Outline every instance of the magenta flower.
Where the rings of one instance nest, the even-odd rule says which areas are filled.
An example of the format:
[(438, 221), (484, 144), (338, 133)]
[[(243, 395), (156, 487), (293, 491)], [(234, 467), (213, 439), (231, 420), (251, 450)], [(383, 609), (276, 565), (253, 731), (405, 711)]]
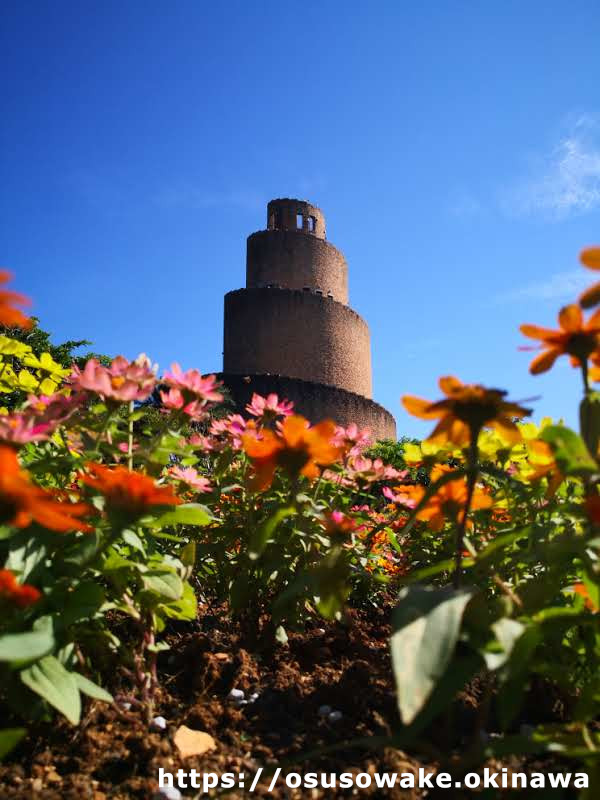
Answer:
[(269, 394), (266, 398), (254, 392), (250, 403), (246, 405), (246, 410), (253, 416), (261, 419), (265, 422), (270, 421), (280, 416), (284, 417), (292, 414), (294, 405), (293, 401), (282, 400), (280, 401), (278, 395), (274, 393)]
[(232, 414), (225, 418), (213, 420), (211, 424), (210, 431), (211, 436), (221, 440), (223, 446), (230, 446), (236, 450), (242, 449), (242, 434), (246, 431), (247, 425), (246, 421), (240, 414)]
[(358, 455), (351, 458), (347, 466), (348, 474), (356, 480), (368, 483), (372, 483), (378, 481), (396, 479), (402, 479), (408, 474), (408, 470), (399, 471), (390, 465), (385, 464), (380, 458), (374, 460)]
[(187, 402), (194, 400), (200, 401), (204, 405), (210, 403), (217, 403), (223, 401), (223, 395), (216, 390), (220, 385), (217, 381), (215, 375), (202, 376), (199, 371), (192, 369), (184, 373), (176, 362), (171, 365), (171, 371), (164, 374), (163, 381), (166, 385), (180, 391)]
[(186, 402), (183, 393), (178, 389), (174, 388), (170, 388), (168, 392), (160, 391), (161, 399), (164, 409), (173, 410), (180, 410), (193, 420), (200, 421), (204, 419), (207, 415), (207, 411), (204, 404), (197, 399)]
[(60, 393), (56, 393), (52, 395), (40, 395), (42, 396), (29, 395), (23, 411), (26, 415), (32, 417), (39, 423), (52, 423), (61, 424), (71, 417), (73, 413), (81, 407), (85, 400), (85, 395), (78, 393), (74, 393), (67, 395)]
[(372, 444), (372, 435), (369, 429), (360, 430), (355, 423), (351, 423), (347, 428), (340, 426), (337, 427), (334, 440), (336, 446), (343, 448), (347, 455), (352, 456), (358, 456), (364, 449)]
[(209, 437), (205, 436), (201, 434), (195, 433), (187, 440), (187, 444), (190, 445), (196, 449), (206, 451), (211, 451), (215, 449), (213, 440)]
[(382, 491), (384, 497), (392, 502), (411, 509), (415, 508), (417, 504), (417, 500), (408, 492), (403, 492), (400, 486), (395, 488), (400, 491), (395, 491), (388, 487), (384, 487)]
[(169, 469), (169, 474), (176, 479), (185, 483), (190, 487), (201, 493), (206, 493), (212, 491), (212, 486), (209, 480), (199, 474), (195, 468), (191, 467), (184, 468), (179, 466), (175, 466)]
[(122, 355), (115, 358), (110, 367), (104, 367), (95, 359), (89, 359), (82, 371), (75, 365), (71, 377), (71, 384), (77, 389), (92, 392), (99, 395), (105, 399), (119, 402), (144, 401), (151, 395), (156, 385), (156, 377), (155, 372), (146, 356), (142, 354), (133, 362), (128, 362)]
[(17, 445), (21, 445), (33, 442), (46, 441), (56, 428), (58, 423), (44, 422), (37, 423), (33, 417), (22, 413), (15, 413), (6, 415), (0, 415), (0, 441)]

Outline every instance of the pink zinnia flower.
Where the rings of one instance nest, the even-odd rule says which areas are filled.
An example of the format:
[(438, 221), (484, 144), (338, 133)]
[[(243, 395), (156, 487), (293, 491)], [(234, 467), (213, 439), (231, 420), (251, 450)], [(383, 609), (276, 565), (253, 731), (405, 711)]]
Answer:
[(185, 483), (198, 492), (205, 493), (212, 491), (212, 485), (208, 479), (200, 475), (194, 467), (184, 467), (176, 466), (169, 469), (169, 474), (173, 477)]
[(164, 408), (170, 410), (180, 410), (195, 421), (200, 421), (207, 416), (207, 411), (203, 403), (199, 400), (193, 400), (186, 402), (183, 393), (178, 389), (174, 388), (170, 388), (168, 392), (160, 391), (161, 400)]
[(85, 396), (80, 393), (74, 393), (67, 395), (61, 392), (50, 395), (40, 395), (42, 396), (29, 395), (23, 410), (27, 415), (34, 418), (39, 423), (55, 423), (60, 424), (66, 421), (73, 413), (79, 409), (85, 400)]
[(225, 418), (213, 420), (210, 429), (210, 434), (214, 437), (225, 439), (225, 444), (230, 446), (237, 450), (241, 449), (242, 445), (242, 434), (246, 431), (247, 425), (246, 421), (240, 414), (232, 414)]
[(400, 472), (391, 466), (386, 464), (379, 458), (373, 460), (359, 455), (351, 458), (347, 467), (350, 475), (357, 479), (370, 483), (383, 480), (402, 479), (408, 474), (408, 469)]
[(246, 410), (253, 416), (260, 418), (264, 421), (269, 421), (279, 416), (290, 416), (293, 412), (294, 402), (283, 400), (280, 401), (278, 395), (274, 393), (269, 394), (266, 398), (254, 392), (250, 403), (246, 405)]
[(337, 446), (343, 448), (347, 455), (352, 456), (358, 455), (367, 447), (372, 443), (372, 435), (369, 429), (360, 430), (354, 422), (345, 428), (342, 425), (337, 427), (334, 441)]
[(329, 535), (350, 533), (356, 529), (357, 525), (356, 521), (339, 510), (335, 510), (325, 515), (325, 521), (324, 526), (326, 531)]
[(187, 444), (197, 449), (205, 451), (210, 451), (214, 450), (214, 442), (210, 437), (195, 433), (187, 440)]
[(417, 504), (417, 500), (408, 492), (403, 492), (400, 487), (395, 487), (401, 491), (395, 491), (388, 487), (384, 487), (382, 491), (384, 497), (393, 502), (411, 509), (415, 508)]
[(151, 395), (156, 385), (156, 377), (155, 372), (146, 356), (142, 354), (133, 362), (128, 362), (122, 355), (114, 359), (110, 367), (104, 367), (95, 359), (89, 359), (82, 371), (75, 365), (71, 377), (71, 383), (75, 388), (96, 393), (105, 399), (114, 400), (118, 402), (144, 401)]
[(46, 440), (54, 431), (57, 425), (49, 422), (41, 423), (36, 423), (34, 418), (22, 413), (15, 413), (6, 415), (0, 415), (0, 441), (19, 445)]
[(193, 399), (200, 400), (204, 405), (211, 402), (217, 403), (222, 401), (223, 395), (216, 390), (220, 385), (217, 381), (215, 375), (202, 376), (199, 371), (192, 369), (184, 373), (176, 362), (171, 365), (171, 372), (166, 372), (163, 378), (163, 383), (180, 391), (188, 403)]

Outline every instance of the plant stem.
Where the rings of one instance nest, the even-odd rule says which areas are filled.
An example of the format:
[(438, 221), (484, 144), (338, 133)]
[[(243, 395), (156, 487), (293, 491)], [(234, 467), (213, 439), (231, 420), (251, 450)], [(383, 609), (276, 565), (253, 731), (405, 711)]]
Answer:
[(131, 472), (133, 468), (133, 424), (134, 402), (130, 400), (129, 405), (128, 435), (128, 468)]
[(454, 588), (459, 588), (461, 583), (462, 569), (462, 556), (464, 545), (463, 543), (468, 514), (470, 509), (476, 483), (478, 470), (478, 441), (479, 429), (472, 429), (468, 456), (467, 479), (467, 496), (464, 510), (457, 528), (455, 548), (455, 567), (453, 579)]

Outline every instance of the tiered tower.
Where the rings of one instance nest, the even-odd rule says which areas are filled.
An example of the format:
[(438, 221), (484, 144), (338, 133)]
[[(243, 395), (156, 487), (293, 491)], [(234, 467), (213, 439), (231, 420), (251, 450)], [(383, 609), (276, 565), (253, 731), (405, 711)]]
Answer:
[(325, 239), (325, 220), (321, 210), (307, 202), (293, 199), (276, 199), (267, 206), (267, 229), (251, 234), (247, 241), (246, 287), (225, 295), (223, 379), (241, 410), (255, 391), (261, 394), (272, 392), (294, 401), (296, 410), (316, 422), (328, 416), (343, 426), (355, 421), (360, 427), (369, 427), (377, 438), (395, 438), (396, 430), (393, 416), (372, 400), (370, 337), (367, 324), (348, 304), (348, 271), (344, 255)]

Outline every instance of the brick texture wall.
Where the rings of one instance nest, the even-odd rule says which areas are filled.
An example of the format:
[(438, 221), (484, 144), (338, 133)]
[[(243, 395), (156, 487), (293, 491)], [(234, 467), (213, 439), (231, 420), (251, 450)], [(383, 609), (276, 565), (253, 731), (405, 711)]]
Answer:
[(257, 374), (271, 373), (338, 387), (370, 398), (372, 394), (370, 340), (368, 326), (358, 314), (347, 306), (312, 292), (281, 289), (241, 289), (227, 294), (225, 298), (223, 372), (228, 373)]
[(324, 296), (331, 294), (334, 299), (344, 304), (348, 304), (348, 274), (346, 261), (342, 253), (327, 241), (295, 230), (267, 230), (252, 234), (247, 241), (246, 284), (248, 288), (264, 287), (270, 285), (301, 290), (305, 287), (323, 292)]
[(360, 395), (330, 386), (274, 375), (238, 375), (221, 373), (219, 377), (228, 388), (239, 411), (245, 415), (245, 406), (251, 399), (253, 391), (264, 396), (271, 392), (277, 393), (279, 397), (294, 401), (296, 411), (309, 419), (313, 424), (330, 417), (340, 425), (346, 426), (353, 422), (361, 428), (370, 428), (375, 439), (396, 439), (396, 425), (394, 417), (382, 406)]

